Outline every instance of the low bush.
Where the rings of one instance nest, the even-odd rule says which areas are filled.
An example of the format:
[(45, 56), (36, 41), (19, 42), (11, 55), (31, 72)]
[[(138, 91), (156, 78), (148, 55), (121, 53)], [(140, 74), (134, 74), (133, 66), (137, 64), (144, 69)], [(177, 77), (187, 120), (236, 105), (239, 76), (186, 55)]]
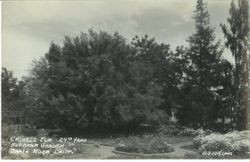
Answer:
[(211, 130), (195, 129), (186, 127), (182, 127), (173, 125), (169, 125), (167, 126), (162, 126), (162, 127), (158, 129), (158, 132), (165, 134), (173, 135), (178, 136), (192, 136), (207, 135), (213, 132), (209, 131)]
[(181, 130), (180, 131), (178, 135), (181, 136), (195, 136), (205, 134), (205, 133), (206, 132), (201, 129), (197, 129), (197, 130), (190, 128), (185, 128)]
[(119, 146), (115, 148), (117, 149), (115, 150), (121, 151), (133, 153), (142, 153), (147, 154), (160, 153), (164, 153), (173, 152), (174, 150), (172, 146), (168, 143), (168, 138), (164, 136), (160, 135), (144, 135), (140, 137), (138, 136), (131, 136), (124, 140), (120, 142)]
[(198, 148), (201, 152), (208, 151), (219, 151), (232, 153), (234, 155), (245, 155), (250, 149), (250, 138), (249, 140), (250, 135), (250, 131), (245, 131), (237, 132), (239, 131), (236, 131), (225, 134), (213, 133), (209, 135), (201, 135), (193, 139), (195, 140), (193, 141), (196, 148)]
[(158, 130), (158, 132), (166, 135), (175, 135), (179, 134), (180, 130), (179, 128), (174, 125), (163, 125), (165, 126), (161, 126)]

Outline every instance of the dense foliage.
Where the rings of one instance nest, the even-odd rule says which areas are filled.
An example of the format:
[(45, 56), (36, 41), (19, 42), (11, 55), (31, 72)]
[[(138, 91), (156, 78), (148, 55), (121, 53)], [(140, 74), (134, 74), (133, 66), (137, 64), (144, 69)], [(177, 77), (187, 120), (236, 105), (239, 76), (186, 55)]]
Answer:
[(162, 103), (161, 94), (161, 88), (154, 80), (153, 74), (154, 72), (150, 65), (137, 59), (137, 50), (131, 47), (126, 43), (124, 38), (117, 33), (112, 35), (105, 32), (97, 33), (91, 30), (87, 34), (81, 34), (79, 37), (73, 38), (66, 37), (62, 48), (53, 43), (45, 57), (35, 64), (31, 77), (27, 78), (29, 81), (27, 88), (27, 98), (29, 98), (29, 105), (30, 112), (34, 117), (33, 122), (41, 127), (68, 128), (80, 128), (95, 127), (112, 129), (113, 128), (132, 128), (144, 123), (155, 123), (167, 121), (167, 116), (165, 112), (157, 108)]

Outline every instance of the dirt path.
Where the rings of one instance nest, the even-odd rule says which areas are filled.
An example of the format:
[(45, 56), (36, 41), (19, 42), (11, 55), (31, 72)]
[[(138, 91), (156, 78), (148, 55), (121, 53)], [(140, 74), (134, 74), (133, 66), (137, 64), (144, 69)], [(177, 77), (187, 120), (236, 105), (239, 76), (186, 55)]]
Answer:
[(187, 156), (191, 157), (195, 157), (200, 155), (196, 152), (183, 148), (181, 147), (191, 145), (194, 143), (191, 141), (185, 141), (187, 142), (182, 142), (174, 144), (173, 146), (175, 150), (174, 152), (168, 154), (168, 156), (170, 156), (172, 158), (187, 158)]
[(113, 146), (105, 146), (97, 142), (91, 142), (85, 145), (88, 146), (84, 155), (84, 159), (108, 159), (110, 157), (116, 156), (116, 154), (111, 151), (113, 151), (115, 147)]
[(114, 149), (114, 147), (112, 146), (108, 146), (98, 145), (98, 148), (94, 150), (91, 154), (94, 155), (95, 159), (108, 159), (109, 157), (113, 157), (117, 155), (111, 151), (115, 150)]

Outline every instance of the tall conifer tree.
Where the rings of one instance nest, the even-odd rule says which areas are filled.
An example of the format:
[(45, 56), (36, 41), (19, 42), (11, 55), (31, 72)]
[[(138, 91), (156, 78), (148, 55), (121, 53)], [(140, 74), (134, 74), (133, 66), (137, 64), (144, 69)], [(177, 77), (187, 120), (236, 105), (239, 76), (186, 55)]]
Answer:
[(220, 47), (220, 42), (215, 40), (214, 28), (210, 26), (210, 19), (206, 4), (202, 0), (198, 0), (194, 13), (195, 27), (195, 33), (190, 36), (188, 40), (189, 45), (189, 49), (187, 53), (190, 62), (186, 72), (187, 74), (186, 99), (185, 97), (186, 102), (183, 107), (184, 111), (181, 112), (184, 113), (180, 116), (185, 116), (185, 120), (181, 122), (188, 123), (194, 127), (201, 127), (205, 128), (212, 127), (213, 123), (216, 119), (215, 110), (216, 112), (216, 91), (221, 87), (221, 83), (217, 81), (220, 74), (217, 70), (217, 67), (221, 60), (220, 59), (223, 51)]

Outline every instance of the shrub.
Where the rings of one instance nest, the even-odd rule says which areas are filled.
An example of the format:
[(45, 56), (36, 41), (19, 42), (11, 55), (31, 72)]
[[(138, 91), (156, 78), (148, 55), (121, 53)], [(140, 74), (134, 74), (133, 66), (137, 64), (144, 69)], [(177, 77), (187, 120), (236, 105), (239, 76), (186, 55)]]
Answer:
[(146, 154), (159, 153), (163, 153), (172, 152), (174, 151), (173, 147), (169, 144), (168, 143), (168, 139), (165, 137), (161, 135), (156, 136), (154, 135), (145, 135), (140, 137), (138, 136), (131, 136), (129, 137), (125, 140), (120, 142), (119, 146), (115, 148), (117, 149), (115, 150), (121, 151), (135, 153), (142, 153)]
[(190, 128), (184, 128), (184, 129), (180, 131), (179, 135), (186, 136), (195, 136), (205, 134), (205, 130), (204, 132), (203, 129), (197, 129), (197, 130)]
[(179, 129), (175, 128), (177, 127), (173, 125), (163, 125), (165, 126), (161, 126), (158, 130), (159, 133), (168, 134), (174, 134), (178, 133)]
[(219, 151), (230, 152), (234, 155), (242, 155), (246, 154), (250, 147), (250, 141), (249, 139), (250, 131), (245, 131), (237, 132), (239, 131), (236, 131), (225, 134), (213, 133), (209, 135), (205, 136), (206, 135), (201, 135), (193, 139), (195, 140), (193, 141), (196, 148), (198, 148), (201, 152), (208, 151)]
[(160, 132), (164, 134), (168, 134), (180, 136), (192, 136), (207, 135), (211, 133), (211, 131), (210, 130), (196, 129), (185, 127), (180, 127), (172, 125), (167, 125), (169, 126), (163, 126), (157, 130), (159, 131), (157, 132)]

